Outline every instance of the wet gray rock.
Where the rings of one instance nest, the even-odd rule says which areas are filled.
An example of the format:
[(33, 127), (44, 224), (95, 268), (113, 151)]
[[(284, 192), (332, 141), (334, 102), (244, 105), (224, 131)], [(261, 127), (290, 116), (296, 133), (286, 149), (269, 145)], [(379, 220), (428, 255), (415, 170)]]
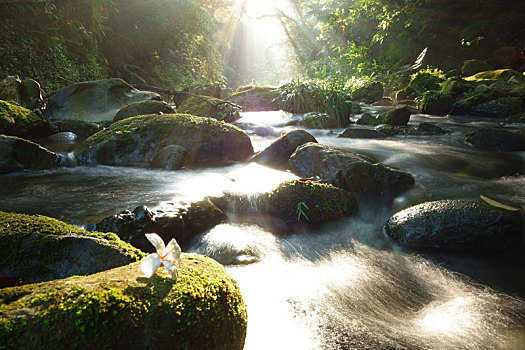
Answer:
[(71, 85), (60, 90), (50, 97), (44, 115), (45, 118), (53, 120), (64, 120), (68, 119), (81, 120), (88, 122), (94, 122), (111, 121), (119, 110), (123, 107), (134, 102), (149, 100), (160, 100), (160, 96), (156, 93), (147, 91), (140, 91), (134, 88), (121, 79), (113, 79), (83, 82)]
[(523, 217), (523, 212), (511, 211), (490, 205), (484, 202), (476, 201), (452, 200), (442, 200), (422, 203), (399, 212), (392, 216), (386, 224), (385, 230), (388, 235), (401, 244), (416, 248), (440, 249), (488, 252), (499, 252), (511, 249), (520, 243), (525, 232)]
[(63, 122), (59, 122), (60, 126), (60, 130), (63, 132), (71, 132), (76, 134), (80, 139), (85, 139), (102, 129), (101, 125), (97, 123), (92, 122), (88, 122), (80, 120), (76, 120), (70, 119)]
[(30, 141), (15, 137), (0, 135), (0, 173), (6, 173), (23, 170), (42, 170), (55, 168), (65, 164), (64, 158), (59, 155), (48, 150)]
[(349, 128), (345, 130), (337, 137), (348, 138), (365, 138), (372, 139), (381, 138), (385, 138), (386, 136), (385, 134), (377, 130), (369, 129), (365, 129)]
[(414, 183), (414, 177), (408, 173), (385, 166), (367, 157), (357, 153), (345, 151), (313, 143), (308, 143), (299, 147), (290, 158), (290, 164), (292, 172), (304, 178), (311, 178), (315, 177), (339, 187), (349, 190), (359, 199), (367, 199), (387, 201), (410, 188)]
[(252, 161), (275, 168), (284, 169), (288, 168), (288, 162), (290, 157), (299, 146), (311, 142), (317, 143), (317, 140), (312, 135), (305, 131), (301, 130), (295, 130), (279, 137), (265, 149), (257, 154), (252, 159)]
[(392, 125), (397, 126), (403, 126), (407, 125), (410, 119), (411, 112), (409, 108), (405, 106), (391, 110), (387, 112), (382, 113), (378, 115), (373, 115), (369, 113), (365, 113), (357, 120), (357, 124), (366, 125), (371, 125), (376, 126), (382, 124)]
[(162, 168), (168, 170), (174, 170), (179, 169), (183, 166), (185, 158), (188, 153), (187, 149), (181, 146), (177, 145), (168, 145), (160, 150), (155, 156), (152, 161), (151, 166), (154, 168)]

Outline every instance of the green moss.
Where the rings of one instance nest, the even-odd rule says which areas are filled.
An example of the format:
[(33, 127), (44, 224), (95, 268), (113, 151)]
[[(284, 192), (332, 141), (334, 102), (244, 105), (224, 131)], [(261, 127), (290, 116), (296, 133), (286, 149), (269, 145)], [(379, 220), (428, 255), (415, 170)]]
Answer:
[(497, 70), (492, 70), (480, 72), (474, 75), (465, 78), (465, 80), (470, 81), (491, 81), (502, 80), (506, 81), (513, 77), (514, 77), (520, 82), (524, 80), (524, 76), (519, 72), (515, 71), (511, 69), (501, 69)]
[(411, 80), (408, 85), (408, 87), (414, 90), (416, 94), (421, 95), (425, 92), (431, 90), (440, 90), (440, 84), (445, 80), (438, 75), (425, 72), (420, 72), (413, 76)]
[(454, 100), (451, 93), (442, 91), (428, 91), (423, 94), (419, 107), (423, 113), (433, 114), (444, 115), (448, 114), (453, 108)]
[(32, 135), (30, 134), (44, 127), (44, 121), (39, 116), (27, 109), (2, 100), (0, 100), (0, 134), (27, 137)]
[(323, 129), (340, 128), (341, 126), (340, 121), (336, 119), (331, 117), (325, 113), (318, 113), (306, 116), (304, 119), (298, 122), (297, 124), (308, 128)]
[[(17, 277), (27, 280), (43, 280), (70, 276), (75, 273), (92, 273), (100, 271), (104, 264), (110, 267), (118, 266), (141, 259), (145, 254), (141, 251), (124, 242), (114, 233), (87, 232), (75, 226), (44, 216), (0, 212), (0, 244), (6, 252), (0, 256), (0, 266), (6, 271), (12, 271)], [(88, 247), (91, 251), (81, 252)], [(96, 244), (101, 248), (96, 250)], [(80, 256), (75, 256), (76, 252)]]
[(192, 97), (187, 98), (176, 110), (180, 113), (185, 113), (197, 116), (211, 118), (219, 120), (233, 121), (240, 118), (239, 110), (231, 105), (225, 103), (221, 100), (213, 97), (206, 96)]
[(0, 291), (0, 348), (12, 348), (37, 349), (43, 346), (56, 349), (85, 348), (110, 349), (114, 348), (139, 349), (167, 348), (180, 349), (243, 349), (246, 332), (246, 308), (237, 285), (220, 264), (209, 258), (192, 254), (182, 254), (178, 280), (174, 283), (163, 269), (151, 278), (143, 278), (138, 263), (84, 277), (76, 277), (34, 285), (11, 288)]
[(164, 113), (175, 113), (175, 110), (166, 103), (162, 101), (149, 100), (147, 101), (141, 101), (129, 104), (121, 108), (117, 113), (113, 119), (113, 123), (114, 122), (134, 116), (141, 115), (157, 113), (161, 112)]
[[(357, 205), (355, 199), (351, 193), (326, 183), (295, 181), (286, 181), (281, 184), (275, 189), (267, 194), (263, 201), (264, 204), (272, 215), (291, 222), (296, 221), (306, 221), (310, 224), (321, 224), (329, 221), (338, 219), (355, 213)], [(303, 209), (309, 219), (298, 215), (298, 208), (303, 202), (309, 209)]]

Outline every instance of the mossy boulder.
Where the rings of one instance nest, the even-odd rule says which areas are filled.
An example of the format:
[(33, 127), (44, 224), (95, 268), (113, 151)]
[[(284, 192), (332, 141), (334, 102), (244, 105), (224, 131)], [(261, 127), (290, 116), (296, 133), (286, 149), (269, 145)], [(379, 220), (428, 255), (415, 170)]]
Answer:
[(252, 161), (268, 166), (281, 169), (286, 169), (289, 165), (289, 158), (299, 146), (311, 142), (317, 142), (314, 136), (303, 130), (294, 130), (279, 137), (266, 148), (255, 155), (252, 159)]
[(275, 88), (269, 87), (264, 87), (254, 86), (249, 88), (242, 91), (237, 92), (227, 97), (226, 100), (230, 101), (242, 107), (244, 111), (248, 112), (255, 111), (271, 111), (279, 109), (277, 105), (272, 101), (277, 97), (277, 93)]
[(478, 59), (472, 59), (464, 62), (462, 68), (462, 75), (465, 76), (471, 76), (479, 72), (492, 70), (493, 68), (487, 61)]
[(22, 80), (17, 76), (5, 76), (0, 82), (0, 100), (5, 100), (14, 101), (19, 105), (31, 110), (40, 109), (43, 105), (43, 97), (42, 99), (40, 84), (35, 80), (28, 78)]
[(95, 225), (94, 229), (99, 231), (116, 233), (121, 239), (146, 252), (153, 252), (153, 247), (143, 234), (150, 232), (155, 232), (167, 242), (174, 237), (183, 249), (187, 248), (194, 237), (210, 229), (226, 220), (226, 216), (221, 210), (208, 200), (204, 200), (184, 205), (175, 205), (168, 210), (166, 209), (161, 212), (153, 211), (144, 206), (139, 206), (132, 211), (126, 210), (120, 213), (104, 219)]
[(383, 124), (391, 125), (396, 126), (403, 126), (407, 125), (410, 119), (411, 112), (409, 108), (405, 106), (401, 106), (403, 107), (396, 108), (378, 115), (373, 115), (369, 113), (363, 113), (356, 123), (363, 125), (370, 125), (375, 126)]
[(239, 109), (224, 101), (214, 97), (204, 96), (190, 96), (183, 101), (181, 105), (177, 107), (177, 112), (189, 114), (201, 117), (211, 118), (222, 121), (232, 122), (240, 118)]
[(493, 206), (481, 201), (446, 200), (422, 203), (399, 212), (392, 216), (386, 224), (385, 229), (386, 233), (401, 244), (417, 248), (499, 252), (511, 249), (520, 244), (523, 234), (524, 223), (522, 213)]
[(123, 166), (150, 165), (160, 151), (168, 145), (177, 145), (183, 147), (188, 151), (184, 161), (185, 165), (206, 164), (227, 161), (243, 161), (254, 153), (249, 136), (240, 129), (230, 124), (209, 118), (203, 118), (185, 114), (156, 114), (132, 117), (116, 122), (108, 128), (93, 135), (84, 142), (85, 149), (78, 153), (79, 164), (89, 165), (94, 164), (116, 165)]
[(352, 100), (357, 101), (363, 101), (367, 103), (372, 103), (381, 100), (383, 96), (384, 91), (383, 84), (379, 82), (374, 82), (361, 87), (353, 91), (351, 95), (352, 96)]
[(91, 233), (69, 224), (45, 216), (20, 214), (0, 212), (0, 244), (4, 252), (0, 257), (0, 275), (5, 275), (28, 281), (45, 281), (77, 275), (91, 274), (115, 267), (126, 265), (142, 258), (144, 254), (139, 250), (119, 239), (115, 234)]
[(149, 100), (160, 100), (160, 96), (156, 93), (147, 91), (140, 91), (134, 88), (121, 79), (113, 79), (83, 82), (71, 85), (60, 90), (50, 97), (44, 115), (45, 118), (53, 120), (62, 120), (69, 119), (82, 120), (88, 122), (97, 122), (112, 121), (116, 114), (122, 107), (135, 102)]
[(348, 138), (363, 138), (370, 139), (385, 138), (386, 136), (385, 134), (380, 131), (372, 129), (353, 128), (349, 128), (345, 130), (337, 137)]
[(420, 135), (429, 136), (442, 135), (450, 132), (446, 130), (445, 130), (433, 123), (427, 122), (422, 122), (415, 126), (407, 129), (406, 132), (409, 135)]
[(520, 113), (525, 111), (525, 105), (524, 100), (520, 97), (504, 97), (500, 98), (481, 103), (471, 108), (472, 113), (476, 115), (497, 118), (503, 118), (511, 116), (515, 114)]
[(0, 291), (0, 348), (48, 349), (184, 349), (243, 350), (247, 325), (246, 306), (236, 283), (219, 263), (210, 258), (198, 255), (182, 253), (177, 282), (172, 281), (163, 267), (152, 278), (144, 278), (138, 262), (88, 276), (77, 276), (66, 279), (4, 289)]
[(141, 101), (132, 103), (121, 108), (117, 113), (113, 119), (113, 122), (116, 122), (120, 120), (139, 115), (153, 114), (170, 113), (175, 113), (175, 110), (164, 101), (149, 100), (147, 101)]
[(329, 184), (309, 181), (298, 181), (294, 180), (281, 183), (277, 188), (263, 195), (262, 201), (265, 208), (269, 215), (285, 222), (289, 227), (299, 222), (309, 225), (317, 225), (352, 215), (357, 211), (357, 203), (352, 193)]
[(521, 82), (525, 80), (525, 78), (522, 73), (511, 69), (499, 69), (497, 70), (491, 70), (480, 72), (471, 76), (464, 78), (465, 80), (470, 81), (475, 81), (479, 82), (486, 81), (493, 81), (500, 80), (507, 81), (512, 78), (516, 79), (516, 81)]
[(499, 90), (495, 89), (491, 89), (487, 86), (484, 88), (476, 89), (464, 95), (463, 97), (459, 98), (455, 101), (453, 109), (450, 114), (459, 115), (471, 114), (474, 107), (483, 103), (501, 98), (505, 98), (507, 94)]
[(359, 199), (387, 201), (410, 188), (414, 183), (413, 176), (405, 172), (385, 166), (367, 157), (357, 153), (340, 150), (315, 143), (307, 143), (297, 148), (296, 152), (290, 157), (290, 165), (293, 173), (304, 178), (318, 177), (323, 181), (350, 191)]
[(6, 173), (23, 170), (42, 170), (55, 168), (64, 164), (64, 159), (60, 156), (30, 141), (16, 137), (10, 136), (0, 135), (0, 173)]
[(24, 138), (34, 138), (48, 134), (48, 130), (45, 121), (38, 115), (26, 108), (10, 103), (6, 101), (0, 100), (0, 134), (23, 137)]
[(490, 151), (500, 152), (525, 151), (525, 135), (519, 133), (501, 129), (491, 128), (479, 128), (466, 134), (465, 141), (473, 145), (474, 147)]
[(423, 94), (419, 107), (422, 112), (428, 114), (443, 115), (447, 115), (452, 111), (454, 104), (455, 100), (450, 93), (439, 91), (428, 91)]

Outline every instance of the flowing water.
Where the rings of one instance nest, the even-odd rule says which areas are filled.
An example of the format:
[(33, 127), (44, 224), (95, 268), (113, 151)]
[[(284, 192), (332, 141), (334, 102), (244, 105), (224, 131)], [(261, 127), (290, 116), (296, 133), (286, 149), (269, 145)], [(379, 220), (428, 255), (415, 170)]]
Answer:
[[(420, 115), (412, 116), (411, 123), (431, 121), (452, 132), (442, 136), (398, 136), (382, 140), (346, 139), (336, 138), (339, 131), (309, 130), (321, 143), (366, 154), (385, 164), (411, 172), (415, 177), (417, 186), (395, 199), (389, 206), (363, 205), (356, 216), (325, 225), (311, 232), (279, 237), (254, 226), (232, 222), (220, 225), (194, 240), (191, 251), (212, 256), (224, 264), (239, 284), (248, 307), (249, 323), (245, 349), (525, 349), (525, 247), (518, 247), (519, 252), (502, 256), (475, 256), (459, 254), (423, 254), (403, 249), (392, 242), (383, 234), (383, 225), (392, 214), (410, 205), (435, 199), (478, 199), (481, 194), (515, 206), (525, 207), (525, 153), (493, 153), (476, 150), (464, 143), (465, 132), (481, 125), (494, 124), (489, 121), (454, 120)], [(209, 195), (218, 195), (225, 190), (244, 193), (267, 191), (282, 181), (295, 178), (293, 174), (270, 169), (254, 164), (234, 164), (219, 168), (169, 171), (99, 166), (66, 168), (49, 171), (8, 174), (0, 176), (0, 210), (40, 213), (79, 225), (92, 224), (107, 216), (141, 205), (162, 209), (175, 202), (191, 202)], [(263, 124), (264, 136), (251, 135), (255, 150), (264, 149), (280, 132), (292, 130), (284, 125), (292, 116), (282, 112), (245, 113), (241, 122)]]

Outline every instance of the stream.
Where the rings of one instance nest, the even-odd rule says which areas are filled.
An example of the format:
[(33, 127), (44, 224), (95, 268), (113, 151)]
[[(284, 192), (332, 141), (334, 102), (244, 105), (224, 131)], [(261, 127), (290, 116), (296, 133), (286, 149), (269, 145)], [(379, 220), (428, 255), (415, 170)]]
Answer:
[[(483, 195), (513, 206), (525, 207), (525, 152), (494, 153), (477, 150), (464, 143), (465, 133), (476, 127), (498, 124), (489, 120), (452, 119), (425, 115), (412, 115), (410, 125), (428, 120), (452, 132), (441, 136), (396, 136), (383, 139), (346, 139), (336, 137), (343, 130), (308, 130), (320, 143), (365, 154), (384, 164), (404, 170), (415, 176), (416, 184), (411, 190), (399, 196), (389, 206), (371, 205), (361, 207), (356, 216), (325, 225), (307, 233), (279, 237), (256, 226), (232, 222), (219, 225), (194, 240), (190, 251), (214, 257), (219, 261), (258, 261), (250, 264), (226, 266), (228, 271), (237, 281), (248, 307), (248, 332), (245, 349), (440, 349), (525, 349), (525, 246), (517, 253), (493, 256), (413, 252), (398, 246), (382, 233), (384, 224), (393, 213), (423, 201), (443, 199), (477, 200)], [(208, 195), (219, 195), (225, 190), (244, 193), (268, 191), (283, 181), (297, 178), (292, 173), (274, 170), (252, 163), (237, 163), (222, 167), (172, 171), (106, 166), (62, 168), (49, 171), (12, 173), (0, 176), (0, 210), (42, 214), (81, 226), (93, 224), (108, 216), (143, 205), (156, 209), (169, 208), (173, 203), (197, 201)], [(279, 135), (296, 127), (284, 126), (293, 116), (281, 111), (245, 113), (239, 122), (257, 124), (268, 132), (268, 136), (250, 135), (256, 152), (266, 147)]]

